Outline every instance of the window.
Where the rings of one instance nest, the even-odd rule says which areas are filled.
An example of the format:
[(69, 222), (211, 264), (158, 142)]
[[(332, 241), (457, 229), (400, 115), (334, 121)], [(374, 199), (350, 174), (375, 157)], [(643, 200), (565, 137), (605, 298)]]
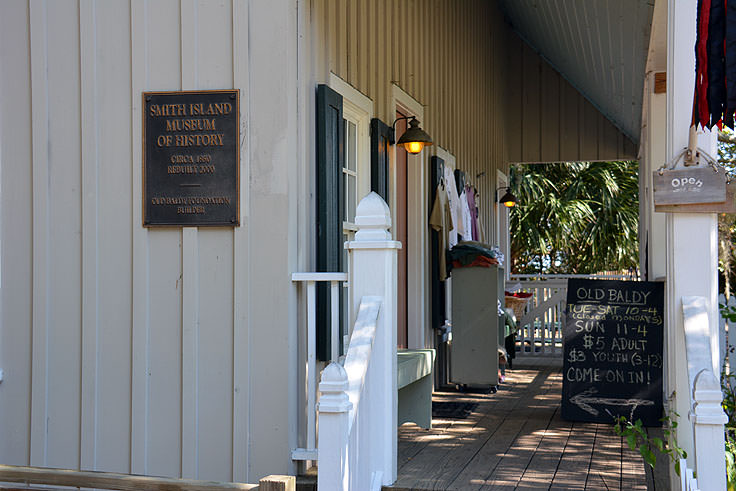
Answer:
[[(361, 199), (370, 192), (370, 122), (373, 111), (373, 104), (371, 100), (346, 82), (335, 75), (330, 74), (330, 87), (342, 96), (343, 109), (342, 113), (343, 121), (343, 139), (342, 186), (343, 190), (341, 207), (342, 221), (342, 243), (341, 241), (343, 272), (349, 267), (347, 250), (343, 249), (343, 243), (354, 239), (357, 228), (355, 221), (357, 206)], [(342, 333), (347, 334), (352, 327), (350, 299), (348, 294), (349, 284), (345, 283), (342, 301)]]
[(344, 165), (342, 169), (344, 190), (344, 215), (343, 229), (345, 234), (355, 230), (355, 215), (358, 202), (358, 154), (359, 150), (358, 145), (358, 123), (349, 117), (344, 119), (345, 135), (345, 142), (344, 146), (345, 152), (344, 161)]

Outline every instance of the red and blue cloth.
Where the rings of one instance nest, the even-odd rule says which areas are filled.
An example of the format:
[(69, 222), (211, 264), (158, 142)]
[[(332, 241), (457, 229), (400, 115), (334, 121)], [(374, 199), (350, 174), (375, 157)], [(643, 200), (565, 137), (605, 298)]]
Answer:
[(721, 130), (724, 125), (733, 128), (736, 109), (736, 0), (732, 0), (729, 5), (728, 0), (698, 0), (697, 9), (697, 36), (695, 48), (696, 60), (696, 72), (695, 91), (693, 105), (692, 124), (708, 128), (716, 126)]

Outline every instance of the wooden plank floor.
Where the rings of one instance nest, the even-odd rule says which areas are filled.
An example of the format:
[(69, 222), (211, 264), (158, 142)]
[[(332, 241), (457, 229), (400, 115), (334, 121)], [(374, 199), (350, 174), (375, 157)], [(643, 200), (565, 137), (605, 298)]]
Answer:
[(560, 418), (561, 376), (561, 358), (516, 359), (513, 371), (507, 371), (507, 379), (496, 394), (442, 392), (433, 394), (434, 401), (462, 401), (479, 403), (466, 419), (434, 419), (432, 430), (424, 430), (411, 423), (399, 427), (399, 456), (398, 481), (388, 490), (503, 490), (526, 489), (585, 490), (647, 490), (644, 464), (638, 454), (630, 451), (620, 437), (615, 436), (610, 425), (570, 422)]

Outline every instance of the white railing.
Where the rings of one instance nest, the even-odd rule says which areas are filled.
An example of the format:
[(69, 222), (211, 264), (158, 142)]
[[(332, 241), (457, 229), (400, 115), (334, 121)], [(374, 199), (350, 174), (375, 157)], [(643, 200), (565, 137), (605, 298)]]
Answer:
[[(0, 465), (0, 482), (7, 483), (18, 483), (22, 486), (35, 485), (42, 485), (42, 487), (33, 489), (59, 489), (60, 485), (66, 488), (89, 488), (109, 490), (123, 490), (156, 491), (167, 489), (174, 490), (224, 491), (241, 490), (258, 490), (283, 491), (296, 489), (296, 476), (272, 475), (260, 479), (259, 484), (248, 484), (236, 482), (223, 482), (148, 476), (84, 470), (21, 466)], [(31, 489), (23, 487), (19, 489)]]
[(347, 273), (292, 273), (292, 281), (304, 286), (306, 298), (302, 305), (306, 305), (306, 328), (305, 332), (306, 352), (303, 359), (305, 368), (304, 372), (300, 374), (300, 392), (303, 392), (306, 385), (306, 428), (301, 428), (300, 435), (304, 440), (306, 446), (292, 451), (292, 460), (299, 461), (317, 461), (316, 439), (317, 435), (316, 416), (316, 401), (318, 378), (316, 340), (317, 321), (316, 316), (316, 286), (318, 282), (329, 282), (331, 286), (331, 346), (330, 357), (331, 361), (336, 361), (339, 355), (339, 291), (341, 287), (341, 283), (347, 281)]
[[(721, 406), (723, 397), (719, 381), (714, 372), (708, 320), (708, 303), (704, 297), (694, 296), (686, 296), (681, 298), (687, 362), (690, 405), (689, 420), (692, 425), (694, 450), (689, 457), (695, 459), (695, 472), (698, 480), (695, 486), (705, 490), (726, 490), (726, 475), (724, 441), (724, 425), (728, 419)], [(687, 464), (681, 464), (681, 472), (686, 478), (683, 482), (683, 490), (692, 489), (684, 486), (692, 486), (687, 475)]]
[(687, 459), (680, 459), (680, 471), (681, 487), (682, 491), (700, 491), (700, 488), (698, 486), (697, 480), (694, 476), (694, 472), (691, 468), (687, 467)]
[(361, 201), (356, 210), (356, 224), (358, 229), (354, 240), (346, 244), (349, 254), (349, 276), (351, 306), (359, 306), (353, 316), (355, 320), (343, 366), (334, 361), (324, 370), (320, 386), (321, 398), (318, 406), (319, 428), (318, 455), (318, 489), (334, 491), (376, 491), (396, 481), (397, 465), (397, 370), (396, 335), (397, 253), (400, 243), (391, 240), (388, 230), (390, 226), (390, 211), (385, 202), (374, 192)]
[(519, 328), (517, 335), (519, 346), (518, 356), (562, 355), (563, 339), (562, 329), (565, 321), (565, 316), (568, 278), (614, 280), (626, 280), (637, 279), (632, 275), (610, 273), (600, 274), (570, 274), (550, 275), (528, 274), (511, 274), (509, 284), (521, 284), (521, 291), (534, 293), (521, 314), (515, 311)]
[(562, 355), (562, 327), (564, 323), (567, 291), (567, 278), (559, 278), (540, 280), (519, 279), (520, 275), (512, 277), (512, 282), (521, 284), (522, 291), (533, 293), (531, 300), (527, 303), (522, 316), (517, 315), (517, 324), (519, 328), (517, 335), (517, 341), (520, 345), (516, 356)]
[(637, 279), (635, 275), (614, 273), (586, 274), (518, 274), (514, 273), (510, 275), (512, 279), (521, 280), (538, 280), (567, 279), (573, 278), (588, 279), (615, 280), (633, 280)]
[[(343, 366), (333, 362), (325, 369), (320, 383), (319, 422), (321, 430), (320, 439), (320, 465), (318, 471), (318, 489), (358, 489), (358, 483), (369, 483), (382, 477), (374, 473), (380, 472), (380, 462), (374, 462), (380, 455), (374, 447), (371, 434), (384, 415), (371, 412), (370, 402), (374, 400), (377, 387), (373, 379), (379, 375), (377, 368), (378, 360), (371, 360), (381, 302), (381, 297), (364, 297), (360, 304), (359, 311)], [(341, 465), (330, 465), (331, 461)], [(382, 482), (377, 482), (379, 490)]]

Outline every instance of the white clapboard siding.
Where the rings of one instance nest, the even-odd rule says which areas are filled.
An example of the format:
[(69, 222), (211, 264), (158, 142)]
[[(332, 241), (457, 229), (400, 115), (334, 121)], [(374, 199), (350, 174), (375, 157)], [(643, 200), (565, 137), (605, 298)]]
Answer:
[[(291, 2), (172, 0), (11, 0), (0, 3), (0, 80), (1, 246), (2, 299), (0, 333), (0, 461), (6, 464), (45, 466), (227, 481), (252, 481), (271, 472), (291, 473), (289, 450), (295, 422), (294, 290), (289, 281), (296, 229), (287, 227), (297, 199), (289, 195), (289, 176), (295, 172), (296, 100), (296, 64), (295, 13)], [(240, 228), (142, 228), (142, 91), (240, 88), (241, 99)], [(250, 51), (250, 42), (269, 49)], [(259, 121), (258, 129), (248, 126), (251, 119)]]

